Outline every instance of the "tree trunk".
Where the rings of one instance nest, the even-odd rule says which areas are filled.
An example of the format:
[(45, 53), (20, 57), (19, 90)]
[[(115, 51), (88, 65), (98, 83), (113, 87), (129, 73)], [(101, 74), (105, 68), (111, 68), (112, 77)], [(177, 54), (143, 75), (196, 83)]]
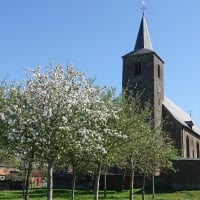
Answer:
[(105, 169), (104, 178), (104, 198), (108, 197), (107, 196), (107, 169)]
[(23, 187), (23, 199), (25, 199), (25, 192), (26, 188), (25, 190), (26, 186), (26, 181), (27, 177), (26, 179), (28, 170), (26, 169), (24, 169), (24, 174)]
[(155, 197), (155, 184), (154, 173), (152, 176), (152, 199), (156, 198)]
[(122, 181), (122, 192), (124, 190), (125, 186), (125, 181), (126, 175), (127, 171), (126, 173), (127, 169), (126, 166), (124, 169)]
[(89, 187), (89, 193), (93, 192), (94, 194), (94, 171), (92, 171), (92, 175), (90, 176)]
[(47, 179), (48, 177), (47, 184), (47, 200), (52, 200), (53, 194), (53, 163), (51, 162), (49, 163), (48, 164), (48, 175)]
[(99, 188), (99, 183), (101, 172), (101, 168), (102, 162), (101, 160), (99, 164), (98, 162), (98, 165), (96, 177), (94, 189), (94, 200), (98, 200)]
[(25, 200), (28, 200), (29, 198), (29, 184), (31, 173), (32, 167), (32, 163), (29, 163), (27, 173), (26, 179), (25, 190)]
[(145, 200), (145, 183), (146, 177), (146, 173), (144, 173), (142, 187), (142, 200)]
[(28, 200), (29, 198), (29, 191), (30, 179), (32, 168), (32, 164), (31, 160), (28, 164), (27, 168), (25, 170), (25, 177), (23, 190), (23, 194), (24, 200)]
[(75, 167), (73, 164), (73, 173), (72, 186), (72, 200), (76, 199), (75, 198), (75, 191), (76, 177)]
[(130, 189), (129, 200), (133, 200), (133, 196), (134, 182), (134, 168), (133, 159), (131, 158), (130, 162), (131, 166), (131, 170), (130, 168), (131, 172), (130, 177)]

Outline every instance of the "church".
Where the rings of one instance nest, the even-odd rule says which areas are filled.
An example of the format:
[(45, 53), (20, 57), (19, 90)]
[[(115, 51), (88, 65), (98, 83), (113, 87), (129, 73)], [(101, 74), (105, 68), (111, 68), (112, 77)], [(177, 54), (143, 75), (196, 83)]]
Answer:
[[(132, 93), (141, 92), (142, 96), (141, 97), (142, 102), (150, 102), (153, 112), (154, 126), (156, 127), (162, 125), (164, 132), (171, 137), (176, 147), (180, 153), (180, 159), (174, 163), (177, 172), (170, 176), (170, 182), (174, 188), (182, 188), (186, 189), (195, 188), (200, 188), (200, 130), (189, 115), (176, 105), (168, 98), (164, 95), (164, 62), (160, 56), (153, 50), (150, 36), (144, 12), (143, 13), (134, 49), (122, 57), (123, 61), (122, 88), (127, 90)], [(169, 183), (169, 176), (168, 181)]]

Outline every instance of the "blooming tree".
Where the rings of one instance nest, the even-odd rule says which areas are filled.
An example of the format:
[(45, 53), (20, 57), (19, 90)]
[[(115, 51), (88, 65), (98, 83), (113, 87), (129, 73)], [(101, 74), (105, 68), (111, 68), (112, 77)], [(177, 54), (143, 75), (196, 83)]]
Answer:
[(3, 159), (4, 160), (8, 160), (14, 156), (15, 150), (18, 145), (18, 144), (15, 140), (15, 142), (9, 140), (10, 131), (12, 131), (11, 127), (9, 125), (9, 119), (7, 115), (7, 108), (10, 103), (13, 102), (14, 96), (9, 94), (9, 87), (6, 82), (7, 81), (2, 81), (0, 85), (0, 158), (1, 156), (0, 161)]
[(121, 137), (119, 133), (111, 129), (111, 121), (116, 118), (116, 111), (112, 106), (110, 98), (105, 99), (104, 90), (98, 87), (94, 87), (92, 83), (86, 78), (85, 74), (79, 72), (71, 66), (64, 68), (59, 65), (54, 67), (48, 68), (43, 72), (41, 68), (26, 71), (27, 79), (21, 83), (13, 85), (9, 90), (9, 94), (13, 97), (13, 101), (7, 107), (6, 113), (9, 125), (11, 129), (9, 133), (9, 137), (10, 141), (19, 141), (20, 145), (17, 150), (20, 157), (26, 160), (28, 164), (28, 169), (31, 169), (33, 162), (41, 160), (48, 164), (48, 192), (47, 199), (52, 200), (52, 182), (53, 168), (56, 162), (60, 160), (64, 155), (68, 155), (69, 159), (74, 161), (80, 159), (80, 156), (85, 155), (95, 158), (95, 160), (101, 161), (103, 156), (108, 152), (107, 146), (110, 142), (109, 137), (117, 138)]
[(103, 165), (108, 162), (108, 158), (112, 160), (113, 153), (120, 144), (124, 142), (125, 137), (117, 127), (116, 124), (118, 120), (118, 114), (120, 109), (119, 105), (116, 100), (112, 91), (110, 90), (105, 90), (99, 94), (99, 101), (89, 107), (92, 112), (89, 116), (88, 122), (90, 123), (88, 128), (90, 137), (92, 136), (92, 140), (90, 145), (92, 155), (90, 156), (90, 160), (96, 164), (97, 168), (96, 173), (95, 190), (95, 195), (94, 199), (96, 200), (98, 199), (99, 181), (102, 168)]
[(87, 102), (83, 105), (79, 104), (75, 110), (75, 114), (71, 122), (70, 127), (62, 127), (62, 131), (70, 131), (69, 137), (71, 142), (67, 144), (69, 146), (65, 150), (65, 155), (73, 168), (73, 174), (84, 162), (89, 163), (93, 163), (96, 167), (95, 195), (95, 199), (98, 199), (99, 181), (101, 170), (103, 163), (105, 163), (109, 155), (111, 161), (111, 155), (115, 148), (123, 141), (124, 137), (121, 132), (116, 129), (116, 122), (118, 119), (119, 106), (115, 100), (113, 91), (111, 89), (95, 87), (95, 95), (91, 96), (89, 102)]
[(7, 137), (6, 136), (6, 127), (5, 118), (4, 109), (6, 102), (5, 91), (5, 87), (4, 83), (1, 83), (0, 88), (0, 162), (1, 160), (1, 156), (2, 158), (7, 148), (6, 141)]

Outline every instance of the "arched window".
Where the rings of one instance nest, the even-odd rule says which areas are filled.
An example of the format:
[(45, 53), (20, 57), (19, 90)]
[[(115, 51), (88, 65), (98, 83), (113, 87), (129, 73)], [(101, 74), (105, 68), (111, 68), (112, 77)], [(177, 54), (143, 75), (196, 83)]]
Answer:
[(197, 142), (197, 159), (198, 157), (199, 159), (200, 155), (199, 142)]
[(186, 157), (189, 158), (190, 156), (190, 148), (189, 141), (189, 137), (187, 135), (186, 140)]

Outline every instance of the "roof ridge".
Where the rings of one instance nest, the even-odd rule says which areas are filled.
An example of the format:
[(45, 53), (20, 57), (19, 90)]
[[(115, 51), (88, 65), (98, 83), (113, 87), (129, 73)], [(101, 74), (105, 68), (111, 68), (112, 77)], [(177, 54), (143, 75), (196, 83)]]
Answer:
[(173, 102), (165, 96), (164, 95), (164, 100), (163, 104), (167, 110), (171, 113), (173, 117), (177, 120), (184, 126), (191, 129), (192, 130), (199, 135), (200, 135), (200, 129), (197, 125), (193, 120), (189, 114), (187, 113)]

